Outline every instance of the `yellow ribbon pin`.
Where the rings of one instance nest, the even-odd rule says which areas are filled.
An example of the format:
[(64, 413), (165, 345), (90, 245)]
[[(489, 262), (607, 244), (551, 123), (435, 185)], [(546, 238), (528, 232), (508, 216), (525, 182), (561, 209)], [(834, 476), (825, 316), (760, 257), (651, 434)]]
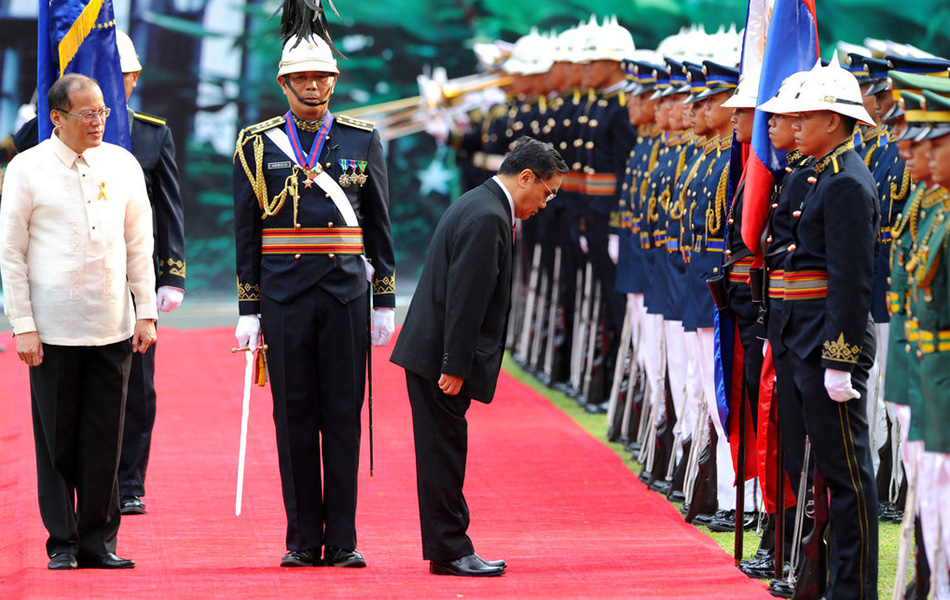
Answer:
[(98, 199), (103, 200), (108, 200), (107, 196), (105, 192), (105, 182), (100, 182), (100, 189), (98, 197)]

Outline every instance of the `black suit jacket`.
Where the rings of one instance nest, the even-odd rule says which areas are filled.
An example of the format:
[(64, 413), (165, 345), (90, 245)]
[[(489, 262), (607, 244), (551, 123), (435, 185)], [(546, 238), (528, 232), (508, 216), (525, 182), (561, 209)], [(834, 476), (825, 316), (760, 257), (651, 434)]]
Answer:
[(512, 224), (511, 210), (504, 192), (498, 183), (491, 179), (455, 201), (443, 215), (434, 233), (424, 267), (391, 359), (395, 363), (427, 379), (437, 381), (442, 373), (465, 378), (459, 395), (487, 403), (492, 399), (501, 365), (510, 299), (512, 252)]

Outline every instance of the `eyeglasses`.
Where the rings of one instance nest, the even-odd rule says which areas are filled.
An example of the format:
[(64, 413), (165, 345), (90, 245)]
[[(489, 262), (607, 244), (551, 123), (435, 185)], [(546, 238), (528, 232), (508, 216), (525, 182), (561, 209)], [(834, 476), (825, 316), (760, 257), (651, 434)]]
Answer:
[(545, 187), (549, 194), (546, 199), (546, 202), (553, 200), (557, 196), (557, 192), (551, 190), (551, 189), (543, 180), (538, 174), (532, 171), (538, 181)]
[(111, 109), (107, 107), (98, 111), (79, 114), (63, 109), (55, 109), (60, 112), (81, 118), (85, 123), (92, 123), (99, 119), (103, 121), (111, 114)]

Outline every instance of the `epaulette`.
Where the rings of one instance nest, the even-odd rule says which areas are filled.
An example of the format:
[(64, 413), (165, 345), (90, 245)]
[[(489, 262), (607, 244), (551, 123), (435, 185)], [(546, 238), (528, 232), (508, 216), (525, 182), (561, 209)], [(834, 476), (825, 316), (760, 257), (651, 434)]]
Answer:
[(160, 117), (136, 111), (133, 111), (133, 118), (134, 118), (143, 122), (159, 126), (166, 126), (166, 120)]
[(335, 115), (335, 122), (339, 124), (348, 126), (366, 131), (372, 132), (375, 128), (374, 123), (357, 119), (344, 115)]
[(286, 119), (282, 116), (278, 116), (245, 128), (242, 132), (244, 136), (254, 135), (275, 127), (283, 125)]

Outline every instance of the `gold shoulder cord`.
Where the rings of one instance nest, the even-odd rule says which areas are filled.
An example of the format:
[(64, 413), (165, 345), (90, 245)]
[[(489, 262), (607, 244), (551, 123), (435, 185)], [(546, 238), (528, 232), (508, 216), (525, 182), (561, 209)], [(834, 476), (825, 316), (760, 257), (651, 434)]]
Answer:
[[(297, 220), (297, 205), (299, 200), (297, 174), (298, 167), (295, 165), (290, 176), (286, 178), (284, 189), (276, 196), (272, 200), (268, 199), (266, 183), (263, 173), (263, 142), (261, 134), (255, 134), (246, 139), (242, 130), (238, 138), (234, 158), (239, 158), (242, 166), (247, 176), (262, 212), (261, 220), (277, 214), (283, 206), (289, 193), (294, 201), (294, 224)], [(243, 148), (249, 141), (253, 141), (253, 147), (255, 166), (255, 174), (252, 173), (244, 155)]]
[[(683, 218), (687, 192), (691, 182), (695, 177), (701, 165), (705, 159), (705, 155), (701, 155), (693, 164), (685, 180), (678, 198), (671, 209), (670, 216), (678, 221)], [(695, 205), (694, 202), (690, 208), (690, 212)]]
[(901, 186), (899, 190), (894, 182), (890, 182), (889, 212), (888, 219), (890, 220), (894, 202), (903, 200), (906, 196), (910, 188), (911, 181), (909, 169), (908, 170), (905, 165), (901, 180)]
[(679, 180), (679, 178), (685, 169), (686, 159), (686, 153), (684, 148), (679, 155), (675, 172), (674, 183)]
[[(727, 190), (728, 190), (729, 172), (728, 164), (723, 170), (717, 188), (715, 204), (715, 208), (711, 207), (707, 207), (706, 216), (706, 225), (707, 233), (716, 234), (720, 232), (722, 227), (722, 215), (725, 210)], [(716, 225), (710, 225), (714, 221)]]

